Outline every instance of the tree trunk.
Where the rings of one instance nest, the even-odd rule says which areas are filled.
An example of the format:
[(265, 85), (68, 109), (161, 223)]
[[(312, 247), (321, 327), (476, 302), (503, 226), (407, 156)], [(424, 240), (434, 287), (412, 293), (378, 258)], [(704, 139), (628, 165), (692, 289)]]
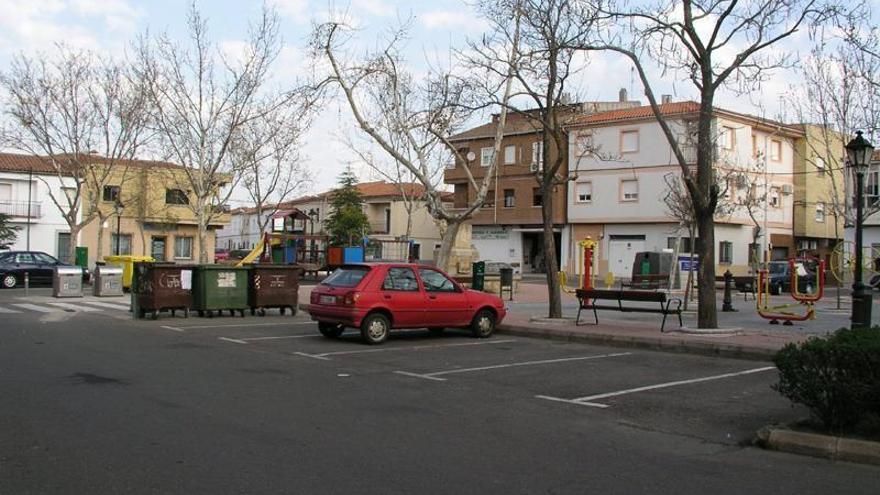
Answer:
[(553, 229), (553, 186), (549, 187), (542, 187), (542, 209), (543, 231), (543, 243), (547, 285), (548, 289), (548, 318), (561, 318), (562, 316), (560, 284), (558, 278), (558, 264), (556, 253), (555, 239)]
[(99, 225), (98, 226), (97, 238), (96, 257), (96, 261), (103, 261), (103, 251), (104, 227), (104, 223), (106, 219), (99, 215), (98, 218)]
[(76, 260), (76, 250), (78, 242), (78, 237), (82, 227), (80, 224), (70, 225), (70, 237), (68, 249), (68, 263), (74, 264)]
[(207, 236), (207, 225), (200, 219), (198, 223), (198, 234), (199, 256), (199, 264), (208, 264)]
[(447, 272), (451, 272), (450, 262), (451, 252), (454, 246), (456, 238), (462, 222), (462, 220), (457, 220), (453, 221), (447, 221), (446, 228), (441, 237), (441, 246), (436, 259), (436, 265), (443, 270)]
[(715, 268), (714, 263), (715, 259), (714, 246), (714, 216), (711, 212), (707, 215), (697, 211), (697, 220), (698, 236), (701, 240), (701, 245), (699, 249), (698, 288), (699, 303), (698, 308), (698, 328), (705, 329), (712, 329), (717, 328), (717, 318), (715, 292)]

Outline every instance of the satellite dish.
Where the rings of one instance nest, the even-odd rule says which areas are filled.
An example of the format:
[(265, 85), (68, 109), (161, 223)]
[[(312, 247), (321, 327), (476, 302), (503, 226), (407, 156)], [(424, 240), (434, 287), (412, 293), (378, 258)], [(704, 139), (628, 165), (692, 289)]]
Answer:
[(472, 151), (467, 153), (466, 157), (468, 161), (471, 161), (475, 160), (476, 156), (474, 152)]

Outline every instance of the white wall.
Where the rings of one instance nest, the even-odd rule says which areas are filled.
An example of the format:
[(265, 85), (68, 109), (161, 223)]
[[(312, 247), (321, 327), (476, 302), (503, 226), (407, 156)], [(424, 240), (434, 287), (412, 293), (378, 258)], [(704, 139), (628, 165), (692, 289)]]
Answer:
[(521, 273), (523, 260), (522, 245), (522, 232), (514, 231), (511, 227), (495, 226), (478, 226), (472, 226), (472, 244), (478, 250), (479, 260), (504, 262), (514, 264), (514, 273)]
[[(59, 253), (58, 234), (69, 232), (69, 227), (60, 210), (54, 203), (49, 195), (50, 188), (60, 201), (64, 201), (64, 196), (61, 190), (63, 184), (73, 188), (75, 183), (71, 178), (62, 180), (55, 176), (50, 175), (42, 176), (34, 175), (32, 185), (32, 216), (30, 226), (30, 244), (29, 249), (33, 251), (41, 251), (57, 257)], [(27, 173), (9, 172), (0, 172), (0, 184), (11, 184), (11, 197), (8, 201), (10, 205), (16, 202), (26, 206), (28, 190)], [(11, 246), (11, 250), (28, 250), (27, 237), (27, 217), (26, 212), (21, 215), (11, 216), (11, 224), (21, 227), (16, 242)], [(39, 217), (35, 212), (39, 208)], [(76, 238), (70, 242), (79, 242)]]

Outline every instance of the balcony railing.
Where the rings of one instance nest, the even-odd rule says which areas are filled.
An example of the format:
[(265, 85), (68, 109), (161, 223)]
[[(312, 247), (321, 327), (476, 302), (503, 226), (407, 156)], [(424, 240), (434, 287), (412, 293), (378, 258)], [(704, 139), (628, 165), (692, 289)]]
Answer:
[(370, 232), (374, 234), (389, 234), (385, 221), (381, 221), (379, 222), (370, 222)]
[(18, 201), (6, 200), (0, 200), (0, 212), (11, 217), (40, 218), (41, 216), (41, 204), (37, 202)]

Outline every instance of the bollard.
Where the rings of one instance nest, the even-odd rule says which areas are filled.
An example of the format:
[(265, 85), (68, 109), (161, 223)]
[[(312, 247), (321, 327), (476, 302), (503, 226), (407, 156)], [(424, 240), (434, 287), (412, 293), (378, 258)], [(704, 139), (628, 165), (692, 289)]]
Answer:
[(737, 311), (732, 307), (732, 303), (731, 288), (733, 280), (733, 274), (728, 270), (723, 274), (724, 282), (724, 290), (722, 310), (724, 312), (733, 312)]
[(24, 274), (24, 278), (25, 296), (29, 296), (29, 273), (26, 271)]

